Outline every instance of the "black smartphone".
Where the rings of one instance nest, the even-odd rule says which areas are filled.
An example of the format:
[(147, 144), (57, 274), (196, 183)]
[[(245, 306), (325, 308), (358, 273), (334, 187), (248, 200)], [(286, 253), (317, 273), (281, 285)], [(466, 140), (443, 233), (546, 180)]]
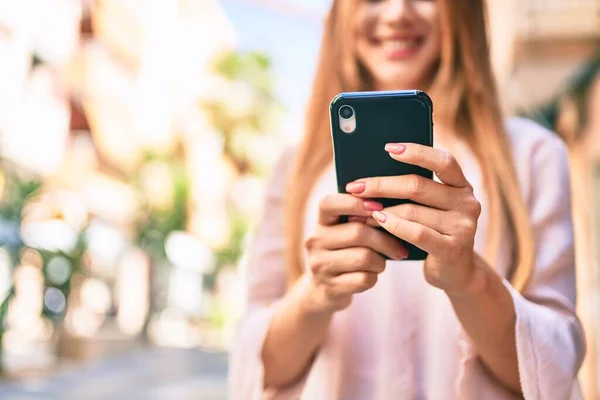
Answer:
[[(433, 179), (432, 171), (416, 166), (396, 161), (384, 150), (386, 143), (410, 142), (433, 147), (433, 102), (425, 92), (413, 90), (407, 91), (360, 92), (341, 93), (332, 99), (330, 106), (331, 127), (338, 192), (346, 193), (345, 187), (348, 183), (362, 178), (382, 176), (394, 176), (416, 174)], [(428, 256), (426, 252), (409, 243), (405, 243), (409, 251), (409, 260), (423, 260)], [(375, 199), (387, 207), (409, 202), (404, 199)]]

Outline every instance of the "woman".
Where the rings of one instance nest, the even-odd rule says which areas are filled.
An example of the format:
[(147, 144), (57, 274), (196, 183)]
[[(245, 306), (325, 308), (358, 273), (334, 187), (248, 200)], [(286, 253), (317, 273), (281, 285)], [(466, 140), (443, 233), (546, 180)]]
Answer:
[[(232, 353), (231, 384), (233, 399), (275, 398), (280, 399), (560, 399), (579, 398), (576, 376), (584, 354), (583, 332), (575, 313), (574, 260), (567, 159), (563, 143), (545, 129), (527, 120), (502, 120), (490, 64), (486, 33), (484, 0), (336, 0), (328, 16), (304, 138), (297, 151), (285, 154), (268, 188), (265, 215), (257, 233), (249, 261), (249, 310)], [(437, 181), (409, 177), (369, 178), (348, 185), (348, 194), (337, 194), (327, 116), (329, 100), (340, 91), (404, 89), (426, 89), (435, 100), (435, 150), (404, 143), (391, 143), (386, 148), (391, 158), (429, 168), (436, 173)], [(430, 252), (426, 262), (399, 261), (407, 255), (400, 238)], [(368, 199), (382, 197), (409, 198), (422, 205), (403, 205), (382, 210), (381, 205)], [(352, 222), (338, 224), (339, 215), (352, 215)], [(391, 235), (374, 228), (382, 225)]]

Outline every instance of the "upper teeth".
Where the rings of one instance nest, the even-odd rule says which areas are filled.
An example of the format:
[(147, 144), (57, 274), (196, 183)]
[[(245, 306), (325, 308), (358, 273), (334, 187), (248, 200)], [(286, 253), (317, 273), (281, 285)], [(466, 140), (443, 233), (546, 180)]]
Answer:
[(418, 39), (393, 39), (391, 40), (384, 40), (383, 44), (386, 50), (407, 50), (412, 48), (417, 45)]

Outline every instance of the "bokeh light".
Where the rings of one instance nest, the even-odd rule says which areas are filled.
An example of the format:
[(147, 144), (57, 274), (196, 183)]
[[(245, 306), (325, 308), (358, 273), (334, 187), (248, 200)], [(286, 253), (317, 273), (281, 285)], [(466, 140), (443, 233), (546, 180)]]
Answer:
[(54, 287), (50, 287), (45, 290), (44, 297), (44, 303), (47, 309), (56, 314), (60, 314), (65, 310), (66, 304), (66, 299), (62, 291)]
[(61, 256), (56, 256), (49, 260), (46, 267), (48, 280), (56, 285), (62, 285), (67, 282), (71, 275), (72, 271), (72, 265), (70, 261), (66, 258)]
[(23, 225), (21, 231), (21, 235), (26, 245), (35, 248), (51, 251), (56, 251), (69, 252), (73, 251), (77, 243), (77, 232), (70, 227), (62, 220), (53, 219), (48, 221), (32, 222)]
[(213, 271), (214, 267), (214, 258), (211, 249), (196, 238), (186, 232), (180, 231), (175, 231), (170, 233), (166, 240), (165, 245), (166, 254), (168, 258), (175, 266), (194, 270), (205, 273), (209, 273)]
[[(12, 295), (7, 308), (3, 346), (7, 370), (49, 369), (64, 361), (65, 347), (82, 358), (103, 356), (118, 347), (155, 345), (227, 351), (246, 306), (247, 255), (243, 256), (262, 210), (266, 178), (284, 148), (300, 140), (324, 16), (331, 0), (0, 0), (0, 296)], [(583, 31), (596, 32), (600, 15), (600, 1), (489, 1), (493, 57), (502, 91), (537, 108), (589, 54), (587, 47), (595, 46), (598, 32), (579, 43)], [(589, 277), (585, 283), (596, 281), (597, 254), (578, 257)], [(582, 301), (579, 307), (588, 307), (589, 333), (598, 329), (597, 302)], [(589, 284), (590, 292), (579, 292), (583, 299), (597, 299), (599, 283)], [(567, 125), (578, 125), (574, 108), (560, 120)]]
[(81, 287), (81, 305), (86, 308), (98, 314), (105, 314), (112, 305), (111, 294), (110, 290), (104, 282), (98, 279), (90, 279), (85, 280)]
[(11, 269), (12, 265), (8, 251), (4, 248), (0, 247), (0, 301), (4, 300), (11, 288)]
[(150, 286), (149, 282), (150, 270), (150, 260), (146, 254), (140, 249), (131, 249), (122, 258), (116, 280), (115, 292), (118, 310), (117, 321), (124, 333), (131, 336), (139, 334), (142, 330), (149, 312), (150, 302)]

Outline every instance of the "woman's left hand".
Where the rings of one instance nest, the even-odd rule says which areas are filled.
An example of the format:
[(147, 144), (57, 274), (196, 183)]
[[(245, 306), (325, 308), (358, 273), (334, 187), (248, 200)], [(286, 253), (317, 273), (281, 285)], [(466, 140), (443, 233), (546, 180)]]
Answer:
[(429, 253), (425, 263), (425, 278), (430, 284), (443, 290), (450, 294), (459, 294), (469, 290), (475, 279), (476, 263), (474, 249), (474, 241), (478, 218), (481, 212), (481, 205), (474, 195), (472, 187), (465, 177), (455, 157), (447, 151), (411, 143), (387, 144), (386, 149), (392, 158), (398, 161), (419, 166), (434, 172), (442, 183), (416, 175), (365, 178), (348, 184), (346, 190), (353, 195), (363, 198), (384, 198), (409, 199), (419, 204), (408, 203), (387, 208), (381, 212), (373, 212), (374, 219), (385, 229), (397, 237), (415, 245)]

